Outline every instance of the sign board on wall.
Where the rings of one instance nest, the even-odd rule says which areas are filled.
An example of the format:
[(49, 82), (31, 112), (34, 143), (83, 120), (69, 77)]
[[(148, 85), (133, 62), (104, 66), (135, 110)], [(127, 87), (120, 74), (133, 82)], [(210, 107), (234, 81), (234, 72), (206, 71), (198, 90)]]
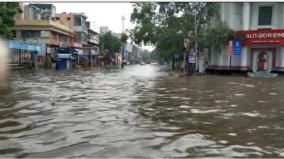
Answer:
[(177, 60), (180, 58), (180, 53), (174, 53), (174, 59)]
[(43, 52), (42, 51), (43, 49), (42, 44), (38, 43), (30, 43), (19, 41), (9, 41), (9, 48), (16, 49), (31, 51)]
[(50, 54), (51, 52), (51, 51), (50, 47), (47, 47), (47, 52), (45, 53)]
[(244, 37), (244, 40), (242, 42), (243, 45), (263, 44), (284, 44), (284, 29), (262, 29), (258, 30), (242, 31), (238, 32), (238, 34)]
[(227, 52), (229, 56), (231, 56), (233, 51), (233, 41), (229, 41), (227, 48)]
[(239, 40), (234, 40), (233, 43), (233, 54), (236, 55), (240, 55), (241, 53), (241, 41)]
[(83, 48), (83, 45), (79, 43), (73, 43), (73, 47), (79, 48)]

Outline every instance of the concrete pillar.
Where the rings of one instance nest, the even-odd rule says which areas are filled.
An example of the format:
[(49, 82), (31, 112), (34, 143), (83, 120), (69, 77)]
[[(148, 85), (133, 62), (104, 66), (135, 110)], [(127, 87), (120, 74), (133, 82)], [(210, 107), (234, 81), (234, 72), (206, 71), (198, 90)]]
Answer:
[(225, 54), (224, 56), (224, 50), (222, 49), (220, 53), (219, 60), (218, 58), (219, 62), (218, 61), (217, 65), (224, 66), (225, 66), (224, 59)]
[(246, 47), (242, 47), (241, 53), (240, 66), (248, 66), (249, 64), (248, 57), (248, 53), (249, 49)]
[(22, 38), (21, 34), (21, 30), (16, 30), (16, 39), (21, 39)]
[(225, 2), (221, 3), (220, 11), (221, 15), (221, 21), (224, 22), (225, 20), (225, 3), (223, 3)]
[[(282, 9), (282, 14), (280, 15), (283, 15), (284, 13), (284, 3), (280, 3), (282, 4), (282, 8), (281, 11)], [(284, 27), (284, 18), (282, 16), (282, 25), (279, 27), (282, 28)]]
[(248, 2), (244, 2), (243, 5), (242, 18), (242, 22), (243, 26), (242, 29), (245, 30), (249, 30), (250, 20), (250, 3)]
[[(280, 59), (278, 65), (278, 67), (284, 67), (284, 47), (281, 47), (280, 54)], [(277, 59), (276, 58), (276, 60), (277, 60)], [(276, 67), (277, 67), (277, 66), (276, 65)]]

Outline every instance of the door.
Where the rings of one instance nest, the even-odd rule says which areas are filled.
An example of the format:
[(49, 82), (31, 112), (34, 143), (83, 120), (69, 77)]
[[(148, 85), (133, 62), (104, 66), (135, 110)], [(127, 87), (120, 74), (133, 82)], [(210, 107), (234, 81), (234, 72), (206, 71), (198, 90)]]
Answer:
[(252, 52), (253, 59), (252, 62), (252, 68), (253, 72), (259, 72), (270, 73), (272, 69), (273, 65), (273, 58), (274, 49), (253, 49)]

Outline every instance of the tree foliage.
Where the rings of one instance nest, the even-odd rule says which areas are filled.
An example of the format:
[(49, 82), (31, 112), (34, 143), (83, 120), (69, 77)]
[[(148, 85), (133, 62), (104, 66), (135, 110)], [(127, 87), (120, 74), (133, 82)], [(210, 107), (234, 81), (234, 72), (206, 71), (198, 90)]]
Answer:
[(119, 51), (121, 42), (119, 38), (115, 36), (109, 31), (110, 32), (108, 32), (104, 34), (100, 35), (100, 46), (101, 46), (103, 50), (107, 50), (111, 52), (114, 52)]
[(14, 18), (17, 13), (21, 13), (22, 11), (18, 2), (0, 2), (0, 36), (3, 36), (5, 38), (9, 38), (13, 35), (12, 34), (11, 28), (14, 26), (15, 20)]
[(100, 46), (101, 46), (103, 50), (107, 50), (111, 52), (118, 52), (120, 49), (121, 45), (123, 45), (127, 42), (128, 36), (124, 33), (121, 34), (120, 37), (115, 36), (110, 30), (109, 32), (100, 35)]
[(121, 45), (126, 43), (128, 39), (128, 36), (124, 33), (122, 33), (120, 39)]
[(209, 29), (206, 32), (207, 44), (206, 48), (208, 48), (210, 53), (212, 49), (219, 51), (225, 47), (228, 43), (229, 40), (233, 40), (236, 36), (235, 32), (232, 29), (228, 28), (226, 24), (222, 23), (218, 23), (216, 27)]
[[(152, 3), (146, 2), (148, 3), (136, 3), (133, 5), (134, 9), (131, 15), (131, 21), (136, 24), (135, 28), (133, 29), (134, 41), (138, 44), (145, 44), (143, 45), (151, 44), (156, 46), (155, 52), (160, 55), (154, 57), (160, 57), (169, 60), (171, 54), (175, 52), (184, 52), (184, 38), (190, 39), (193, 42), (198, 44), (198, 50), (200, 51), (204, 48), (213, 48), (218, 49), (224, 46), (229, 34), (231, 34), (232, 30), (222, 23), (218, 24), (215, 29), (210, 26), (214, 17), (218, 18), (218, 4), (210, 2), (199, 2), (195, 3), (191, 2), (158, 2)], [(195, 14), (196, 18), (197, 34), (195, 34)]]

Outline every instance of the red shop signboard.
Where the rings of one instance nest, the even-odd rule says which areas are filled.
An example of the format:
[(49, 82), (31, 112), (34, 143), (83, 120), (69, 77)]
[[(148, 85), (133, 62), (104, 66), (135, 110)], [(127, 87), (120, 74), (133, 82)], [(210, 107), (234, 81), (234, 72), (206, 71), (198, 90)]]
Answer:
[(270, 30), (272, 29), (262, 29), (260, 30), (241, 31), (237, 33), (245, 38), (244, 39), (242, 42), (243, 45), (263, 44), (284, 44), (284, 29)]

